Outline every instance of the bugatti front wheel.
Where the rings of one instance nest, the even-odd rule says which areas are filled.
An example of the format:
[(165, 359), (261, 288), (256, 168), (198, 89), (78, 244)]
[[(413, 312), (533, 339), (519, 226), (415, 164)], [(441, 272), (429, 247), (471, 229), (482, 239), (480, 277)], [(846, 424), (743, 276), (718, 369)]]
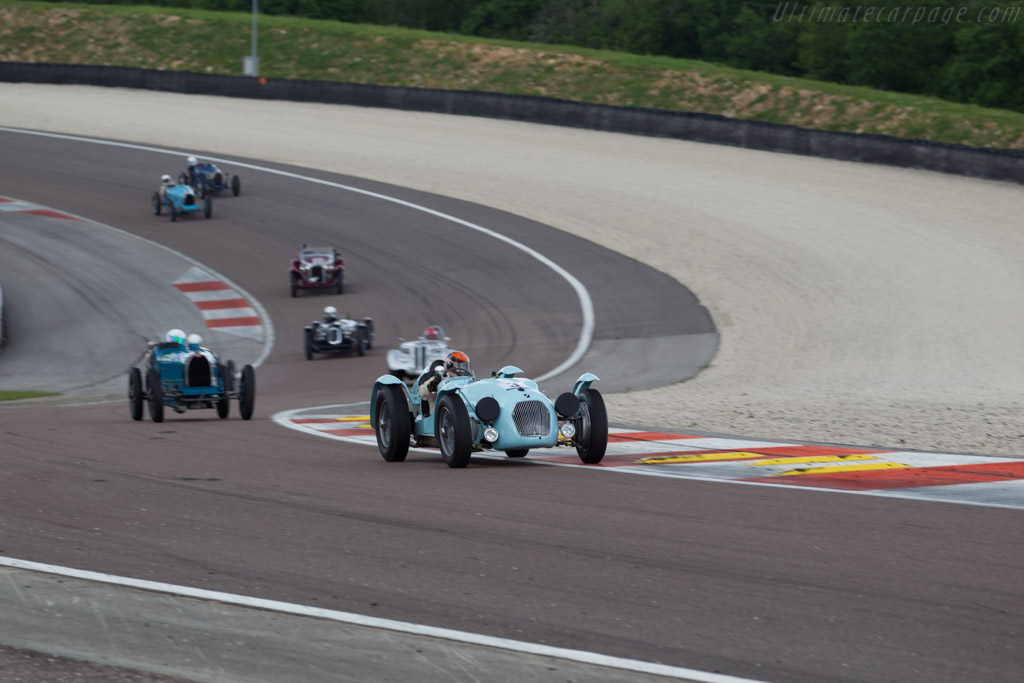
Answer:
[(152, 203), (154, 215), (158, 216), (161, 215), (162, 204), (162, 200), (159, 193), (155, 192), (152, 197)]
[(136, 421), (142, 420), (143, 414), (143, 392), (141, 371), (137, 368), (131, 368), (129, 372), (129, 383), (128, 394), (131, 418)]
[(177, 210), (172, 202), (169, 207), (170, 219), (173, 222), (177, 220)]
[(306, 331), (305, 335), (304, 346), (305, 352), (305, 356), (307, 360), (313, 360), (314, 353), (314, 349), (312, 335), (311, 331)]
[(239, 394), (238, 400), (240, 414), (243, 420), (249, 420), (253, 417), (256, 387), (254, 369), (252, 365), (247, 364), (243, 368), (240, 379)]
[(579, 415), (576, 419), (576, 433), (574, 441), (578, 455), (584, 464), (599, 464), (604, 457), (608, 440), (608, 424), (606, 407), (600, 392), (595, 389), (586, 389), (579, 394), (580, 404)]
[(238, 196), (240, 193), (240, 178), (236, 175), (231, 178), (231, 189), (233, 196)]
[(411, 429), (411, 418), (402, 388), (396, 385), (383, 385), (376, 395), (376, 420), (374, 426), (378, 446), (384, 460), (390, 462), (401, 462), (405, 460), (408, 452)]
[(160, 375), (155, 370), (151, 369), (147, 373), (147, 386), (149, 397), (148, 407), (150, 416), (153, 422), (158, 423), (163, 421), (164, 407)]
[(357, 339), (356, 341), (357, 345), (357, 354), (360, 356), (365, 356), (367, 348), (367, 333), (365, 328), (359, 328), (356, 333)]
[(219, 418), (224, 419), (228, 417), (230, 403), (228, 393), (230, 390), (228, 376), (228, 372), (226, 366), (218, 363), (217, 368), (217, 376), (221, 379), (223, 392), (222, 397), (216, 402), (216, 411)]
[(471, 456), (473, 445), (468, 412), (462, 400), (449, 393), (440, 398), (437, 409), (435, 427), (435, 432), (444, 461), (452, 468), (463, 468), (467, 466)]
[(204, 201), (204, 207), (203, 209), (205, 218), (207, 219), (211, 218), (212, 214), (212, 200), (207, 196)]

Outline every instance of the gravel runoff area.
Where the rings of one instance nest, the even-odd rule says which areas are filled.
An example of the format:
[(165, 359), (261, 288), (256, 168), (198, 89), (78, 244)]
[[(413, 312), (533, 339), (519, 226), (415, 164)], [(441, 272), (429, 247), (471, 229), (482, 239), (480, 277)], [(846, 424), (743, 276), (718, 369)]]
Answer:
[(657, 268), (691, 288), (711, 312), (722, 339), (716, 358), (697, 378), (676, 385), (606, 396), (613, 423), (768, 438), (931, 451), (1024, 455), (1024, 232), (1019, 221), (1022, 188), (1010, 183), (694, 143), (477, 118), (343, 106), (239, 99), (77, 86), (0, 84), (0, 125), (103, 137), (181, 149), (181, 124), (199, 112), (219, 125), (186, 127), (194, 149), (293, 164), (372, 179), (469, 200), (528, 217), (594, 241)]

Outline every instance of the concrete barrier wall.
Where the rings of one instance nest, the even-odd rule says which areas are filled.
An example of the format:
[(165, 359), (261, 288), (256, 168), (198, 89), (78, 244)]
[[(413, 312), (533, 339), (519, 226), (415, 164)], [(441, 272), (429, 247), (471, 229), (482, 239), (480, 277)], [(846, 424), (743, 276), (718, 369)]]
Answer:
[(438, 90), (330, 82), (256, 78), (103, 66), (0, 62), (0, 81), (90, 85), (147, 89), (182, 93), (328, 103), (478, 116), (728, 145), (754, 149), (922, 169), (1024, 184), (1024, 151), (970, 147), (887, 136), (824, 131), (704, 114), (590, 104), (541, 97), (479, 92)]

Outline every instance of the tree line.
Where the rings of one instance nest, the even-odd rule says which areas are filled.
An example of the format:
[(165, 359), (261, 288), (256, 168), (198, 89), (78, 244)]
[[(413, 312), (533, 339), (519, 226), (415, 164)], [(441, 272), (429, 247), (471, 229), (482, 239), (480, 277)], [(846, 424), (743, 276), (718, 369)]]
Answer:
[[(771, 0), (259, 0), (260, 13), (396, 26), (537, 43), (560, 44), (708, 61), (740, 68), (944, 98), (955, 101), (1024, 112), (1024, 0), (1011, 0), (1000, 5), (991, 0), (884, 0), (873, 6), (854, 1), (802, 2)], [(139, 4), (251, 12), (252, 0), (101, 0), (102, 4)]]

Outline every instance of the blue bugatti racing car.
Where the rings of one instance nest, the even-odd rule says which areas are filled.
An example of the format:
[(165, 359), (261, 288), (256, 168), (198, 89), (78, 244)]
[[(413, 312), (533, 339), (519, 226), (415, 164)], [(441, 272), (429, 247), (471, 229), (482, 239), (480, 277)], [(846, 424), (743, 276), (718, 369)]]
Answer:
[[(158, 191), (154, 192), (152, 198), (153, 213), (158, 216), (166, 209), (172, 221), (176, 221), (178, 217), (182, 215), (201, 212), (208, 220), (212, 215), (212, 200), (208, 197), (200, 197), (195, 188), (187, 184), (180, 183), (176, 185), (164, 183)], [(165, 176), (168, 180), (170, 176)]]
[(573, 445), (583, 464), (598, 464), (604, 456), (608, 440), (608, 420), (604, 401), (599, 391), (590, 387), (598, 378), (589, 372), (581, 375), (570, 392), (562, 393), (553, 403), (539, 388), (535, 381), (515, 376), (523, 371), (513, 366), (506, 366), (483, 379), (467, 376), (443, 377), (438, 385), (434, 411), (430, 412), (430, 401), (421, 398), (417, 387), (443, 370), (443, 361), (435, 361), (410, 388), (400, 379), (392, 375), (383, 375), (375, 382), (371, 396), (371, 423), (374, 427), (379, 450), (387, 462), (405, 461), (410, 445), (439, 448), (445, 462), (452, 468), (466, 467), (474, 451), (504, 451), (510, 458), (524, 457), (531, 449)]
[(230, 189), (233, 196), (238, 196), (240, 192), (240, 176), (224, 172), (216, 165), (208, 162), (199, 163), (195, 156), (190, 156), (187, 160), (188, 165), (187, 170), (179, 175), (179, 182), (194, 186), (204, 197), (209, 193), (217, 193)]
[(255, 375), (252, 365), (244, 365), (235, 386), (235, 367), (232, 361), (221, 363), (215, 353), (200, 345), (202, 340), (198, 335), (190, 335), (187, 340), (178, 338), (162, 342), (150, 342), (144, 361), (145, 385), (140, 368), (132, 367), (129, 371), (128, 394), (131, 418), (137, 421), (143, 418), (143, 404), (147, 403), (151, 419), (155, 422), (163, 422), (165, 407), (180, 413), (193, 409), (215, 408), (219, 418), (228, 418), (231, 398), (238, 398), (240, 416), (247, 421), (253, 416), (255, 396)]

